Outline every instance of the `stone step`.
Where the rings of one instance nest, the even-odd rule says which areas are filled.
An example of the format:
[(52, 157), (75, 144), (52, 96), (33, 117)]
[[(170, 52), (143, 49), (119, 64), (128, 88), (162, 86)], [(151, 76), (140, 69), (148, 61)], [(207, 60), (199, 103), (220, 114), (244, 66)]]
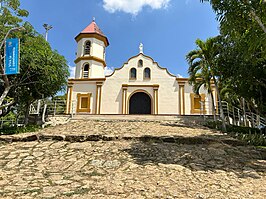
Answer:
[(79, 115), (74, 115), (72, 119), (70, 120), (120, 120), (147, 121), (200, 121), (204, 121), (204, 119), (208, 119), (213, 117), (208, 115), (204, 117), (201, 115), (109, 115), (107, 114), (103, 115), (83, 114), (77, 114)]
[(231, 138), (227, 138), (217, 139), (200, 136), (193, 137), (173, 136), (156, 136), (146, 135), (137, 137), (131, 136), (110, 136), (93, 134), (91, 135), (59, 135), (37, 134), (31, 134), (25, 135), (12, 135), (8, 136), (4, 135), (0, 136), (0, 142), (10, 143), (13, 142), (20, 142), (43, 141), (58, 141), (75, 142), (98, 141), (120, 141), (125, 140), (145, 142), (169, 143), (184, 144), (202, 144), (221, 143), (233, 146), (240, 146), (247, 145), (242, 141)]

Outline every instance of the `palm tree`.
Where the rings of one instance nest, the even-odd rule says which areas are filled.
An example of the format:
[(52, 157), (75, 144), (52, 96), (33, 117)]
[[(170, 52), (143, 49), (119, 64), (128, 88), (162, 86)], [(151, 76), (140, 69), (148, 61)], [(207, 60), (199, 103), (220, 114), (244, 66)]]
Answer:
[(214, 99), (213, 95), (211, 91), (211, 85), (213, 80), (217, 94), (219, 103), (219, 107), (222, 121), (222, 127), (223, 131), (226, 131), (225, 119), (222, 107), (220, 94), (218, 86), (218, 82), (216, 78), (217, 76), (216, 67), (217, 63), (217, 59), (219, 55), (219, 50), (220, 46), (218, 42), (219, 37), (212, 38), (208, 38), (205, 42), (199, 39), (195, 42), (198, 48), (189, 52), (186, 57), (189, 64), (188, 72), (190, 77), (189, 78), (190, 83), (193, 85), (193, 89), (198, 93), (201, 86), (205, 87), (211, 95), (212, 101), (212, 109), (215, 116), (214, 103)]

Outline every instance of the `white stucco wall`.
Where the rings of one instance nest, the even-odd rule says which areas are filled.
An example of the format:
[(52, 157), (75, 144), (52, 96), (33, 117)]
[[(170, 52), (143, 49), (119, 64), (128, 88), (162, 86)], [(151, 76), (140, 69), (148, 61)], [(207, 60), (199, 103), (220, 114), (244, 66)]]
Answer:
[[(78, 41), (77, 53), (76, 58), (84, 57), (88, 57), (92, 56), (98, 58), (102, 60), (105, 60), (105, 57), (104, 52), (105, 46), (104, 42), (98, 39), (94, 38), (83, 38)], [(82, 78), (82, 73), (83, 67), (87, 62), (90, 66), (89, 73), (89, 78), (104, 78), (104, 67), (103, 63), (93, 60), (80, 60), (76, 65), (75, 78)], [(90, 55), (84, 55), (84, 46), (87, 41), (89, 41), (91, 42), (91, 46)]]
[(86, 94), (91, 93), (90, 107), (92, 115), (93, 114), (95, 114), (96, 96), (96, 84), (93, 82), (88, 82), (84, 81), (86, 82), (76, 82), (73, 86), (72, 100), (73, 108), (71, 106), (71, 113), (73, 109), (73, 112), (76, 113), (77, 107), (77, 100), (78, 100), (77, 96), (78, 92), (80, 94)]
[(87, 41), (91, 41), (91, 48), (90, 55), (96, 57), (101, 58), (99, 59), (104, 59), (104, 50), (105, 46), (104, 42), (95, 38), (83, 38), (78, 41), (77, 49), (77, 53), (76, 58), (84, 56), (84, 46)]
[[(107, 76), (102, 89), (102, 106), (101, 113), (106, 114), (122, 114), (122, 84), (128, 84), (127, 97), (127, 103), (129, 100), (129, 96), (134, 92), (138, 90), (144, 90), (150, 94), (153, 99), (153, 84), (159, 84), (158, 95), (158, 114), (178, 114), (178, 85), (176, 81), (176, 77), (169, 74), (166, 70), (161, 68), (150, 58), (141, 54), (136, 57), (131, 58), (122, 68), (116, 70), (111, 76)], [(132, 80), (129, 78), (130, 70), (133, 67), (137, 69), (137, 76), (136, 80)], [(151, 80), (144, 80), (144, 70), (147, 66), (151, 71)], [(141, 67), (138, 66), (138, 62), (141, 58), (143, 61), (143, 66)], [(142, 88), (141, 85), (145, 85)]]
[[(126, 98), (127, 105), (126, 112), (129, 113), (129, 101), (132, 94), (138, 92), (144, 92), (151, 96), (152, 113), (154, 113), (154, 108), (153, 104), (154, 100), (154, 85), (159, 85), (158, 92), (158, 114), (180, 114), (179, 105), (179, 85), (176, 76), (171, 75), (166, 69), (162, 68), (149, 57), (140, 54), (135, 57), (130, 58), (120, 69), (116, 69), (110, 76), (106, 76), (106, 79), (103, 83), (101, 97), (101, 107), (100, 114), (122, 114), (122, 101), (123, 92), (122, 85), (127, 85)], [(96, 105), (96, 84), (97, 80), (93, 81), (78, 81), (74, 83), (72, 100), (77, 100), (77, 93), (84, 94), (91, 93), (91, 113), (95, 115)], [(185, 115), (191, 115), (191, 99), (190, 94), (193, 93), (192, 86), (186, 82), (184, 87), (185, 105)], [(211, 114), (211, 97), (203, 87), (199, 90), (201, 94), (205, 94), (205, 106), (207, 113), (205, 114)], [(92, 61), (93, 66), (89, 72), (94, 76), (99, 74), (103, 75), (101, 72), (103, 66), (97, 62)], [(151, 79), (144, 79), (144, 70), (146, 67), (150, 68), (151, 74)], [(136, 68), (137, 72), (137, 78), (133, 80), (130, 77), (130, 68)], [(138, 61), (143, 59), (143, 67), (138, 66)], [(87, 62), (82, 60), (77, 66), (84, 64)], [(81, 73), (79, 73), (78, 78), (81, 78)]]

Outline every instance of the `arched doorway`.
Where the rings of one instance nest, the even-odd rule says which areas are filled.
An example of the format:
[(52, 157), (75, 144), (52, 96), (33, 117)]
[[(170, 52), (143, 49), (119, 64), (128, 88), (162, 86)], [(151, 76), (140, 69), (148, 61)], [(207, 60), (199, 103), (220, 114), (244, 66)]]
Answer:
[(129, 102), (129, 114), (151, 114), (151, 99), (149, 95), (143, 92), (138, 92), (134, 94), (133, 94), (130, 99)]

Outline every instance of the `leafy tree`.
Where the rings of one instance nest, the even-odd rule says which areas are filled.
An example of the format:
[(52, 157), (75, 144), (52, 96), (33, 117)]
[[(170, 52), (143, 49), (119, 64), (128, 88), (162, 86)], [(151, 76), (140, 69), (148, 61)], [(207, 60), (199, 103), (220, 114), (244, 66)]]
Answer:
[[(11, 76), (2, 75), (2, 80), (0, 83), (0, 91), (3, 101), (0, 105), (0, 110), (2, 107), (2, 115), (6, 114), (13, 107), (18, 104), (22, 107), (26, 114), (28, 113), (29, 105), (35, 100), (55, 95), (58, 91), (63, 89), (66, 84), (68, 75), (69, 75), (67, 63), (64, 57), (60, 55), (57, 51), (52, 50), (50, 46), (41, 35), (36, 32), (30, 24), (26, 22), (23, 25), (25, 31), (15, 32), (11, 33), (9, 37), (16, 37), (20, 38), (21, 49), (20, 64), (20, 74), (16, 75), (9, 75)], [(5, 20), (0, 19), (0, 26), (4, 27), (5, 31), (0, 32), (1, 39), (3, 39), (7, 31), (11, 27), (16, 27), (20, 25), (22, 21), (20, 16), (27, 16), (27, 11), (19, 9), (19, 0), (5, 0), (2, 8), (2, 12)], [(1, 73), (3, 74), (3, 59), (1, 59), (1, 67), (0, 65)], [(0, 56), (3, 57), (3, 48)]]
[(202, 2), (207, 1), (211, 4), (213, 9), (217, 15), (217, 19), (219, 20), (220, 24), (221, 35), (226, 36), (230, 36), (233, 40), (238, 40), (242, 38), (247, 41), (248, 41), (248, 45), (244, 53), (249, 53), (249, 51), (255, 52), (258, 46), (263, 49), (264, 57), (266, 56), (266, 2), (263, 0), (236, 0), (232, 1), (210, 0), (199, 0)]
[[(188, 70), (188, 72), (190, 76), (190, 81), (198, 91), (199, 87), (199, 86), (204, 85), (207, 89), (210, 94), (211, 92), (211, 81), (213, 81), (214, 82), (218, 97), (220, 111), (223, 125), (223, 130), (226, 131), (226, 127), (224, 117), (223, 111), (221, 103), (220, 93), (218, 85), (218, 80), (216, 79), (220, 77), (220, 74), (217, 73), (217, 61), (219, 54), (219, 52), (218, 37), (214, 38), (210, 38), (206, 40), (206, 42), (203, 41), (199, 39), (196, 40), (196, 44), (198, 48), (195, 50), (190, 51), (187, 55), (186, 58), (190, 66)], [(213, 102), (213, 97), (211, 93), (212, 99)], [(214, 108), (214, 102), (213, 104), (213, 110)], [(199, 78), (201, 79), (196, 79)]]
[(208, 1), (217, 15), (217, 18), (220, 23), (220, 32), (222, 40), (220, 42), (222, 47), (219, 56), (217, 67), (217, 69), (221, 75), (221, 80), (223, 92), (222, 93), (224, 98), (226, 97), (230, 103), (240, 105), (243, 100), (247, 102), (248, 106), (259, 114), (266, 115), (266, 33), (266, 2), (263, 0), (239, 0), (231, 1), (209, 0), (200, 0), (201, 2)]
[(19, 25), (22, 21), (22, 17), (26, 17), (28, 16), (28, 12), (26, 10), (20, 9), (20, 1), (18, 0), (0, 0), (0, 6), (1, 4), (0, 13), (1, 17), (0, 18), (0, 39), (1, 43), (0, 48), (0, 72), (2, 75), (3, 85), (5, 89), (4, 90), (1, 94), (0, 101), (0, 109), (2, 109), (11, 105), (12, 105), (12, 102), (4, 104), (3, 106), (3, 101), (4, 101), (10, 89), (10, 83), (8, 78), (4, 73), (4, 62), (3, 64), (4, 58), (4, 51), (3, 49), (5, 37), (7, 36), (8, 32), (14, 28), (19, 27)]
[[(256, 53), (247, 55), (243, 53), (248, 42), (244, 40), (241, 43), (230, 40), (230, 38), (226, 38), (222, 43), (223, 48), (221, 49), (219, 58), (218, 62), (219, 70), (222, 75), (222, 83), (223, 87), (231, 91), (230, 98), (228, 93), (227, 99), (231, 100), (237, 98), (234, 96), (238, 96), (238, 101), (243, 101), (241, 99), (243, 97), (252, 108), (253, 112), (255, 111), (259, 114), (265, 115), (266, 111), (266, 59), (262, 55), (259, 48)], [(236, 100), (234, 100), (233, 104), (236, 103)], [(237, 102), (237, 104), (241, 103)]]

